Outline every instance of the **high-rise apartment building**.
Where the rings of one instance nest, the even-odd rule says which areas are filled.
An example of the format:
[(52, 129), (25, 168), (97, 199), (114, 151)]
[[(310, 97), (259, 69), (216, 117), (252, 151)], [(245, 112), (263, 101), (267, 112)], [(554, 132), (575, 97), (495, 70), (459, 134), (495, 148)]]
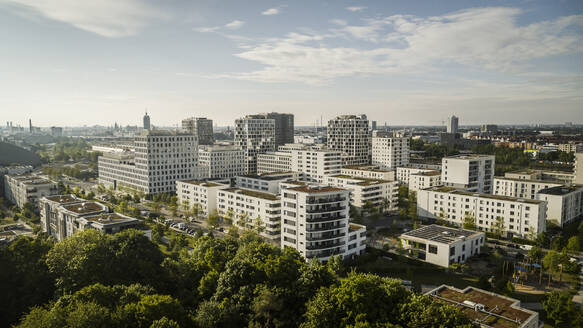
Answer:
[(261, 114), (268, 119), (274, 119), (275, 123), (275, 145), (277, 146), (295, 142), (294, 141), (294, 114), (272, 112), (272, 113)]
[(459, 118), (454, 115), (453, 115), (447, 119), (447, 133), (454, 134), (458, 133), (458, 126)]
[(492, 193), (495, 165), (495, 156), (491, 155), (457, 155), (459, 156), (443, 157), (442, 163), (441, 181), (443, 185), (475, 192), (488, 193)]
[(245, 173), (245, 154), (239, 147), (233, 146), (226, 146), (216, 145), (210, 146), (199, 146), (198, 159), (199, 168), (202, 174), (201, 178), (220, 179), (227, 178), (231, 178)]
[(157, 130), (146, 130), (134, 139), (135, 152), (111, 153), (106, 153), (98, 159), (99, 182), (116, 188), (120, 186), (131, 188), (150, 194), (176, 191), (176, 180), (186, 180), (197, 179), (200, 173), (197, 167), (198, 147), (197, 137), (191, 134), (180, 132)]
[(340, 255), (344, 258), (354, 255), (359, 255), (365, 253), (366, 243), (366, 227), (349, 223), (349, 191), (341, 188), (305, 185), (281, 189), (281, 247), (291, 247), (299, 251), (302, 256), (307, 259), (314, 258), (325, 261), (334, 255)]
[(150, 117), (146, 112), (143, 118), (143, 129), (145, 130), (149, 130), (151, 129), (150, 122)]
[(246, 117), (235, 120), (235, 132), (234, 136), (235, 146), (239, 147), (244, 151), (246, 164), (245, 167), (245, 172), (248, 174), (255, 174), (257, 171), (257, 155), (260, 154), (275, 151), (275, 119), (268, 119), (263, 115), (247, 115)]
[(329, 149), (342, 152), (342, 166), (368, 164), (370, 161), (370, 147), (369, 122), (365, 114), (359, 115), (342, 115), (333, 119), (328, 122), (327, 137), (327, 144)]
[(394, 137), (374, 131), (372, 139), (372, 164), (378, 165), (386, 169), (395, 169), (399, 167), (408, 165), (410, 156), (410, 141), (408, 137)]
[(188, 132), (197, 136), (199, 145), (213, 145), (214, 143), (213, 125), (213, 121), (206, 118), (202, 118), (193, 117), (182, 120), (182, 129)]

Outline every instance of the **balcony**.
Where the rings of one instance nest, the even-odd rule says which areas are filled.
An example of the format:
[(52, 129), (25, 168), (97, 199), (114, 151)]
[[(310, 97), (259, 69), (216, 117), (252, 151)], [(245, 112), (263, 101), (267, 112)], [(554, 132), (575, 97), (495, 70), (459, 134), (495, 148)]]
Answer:
[(343, 233), (335, 233), (337, 234), (331, 233), (323, 233), (322, 236), (314, 237), (306, 237), (306, 240), (309, 241), (321, 241), (335, 239), (343, 237), (347, 234)]
[(346, 227), (346, 224), (340, 224), (334, 225), (332, 224), (328, 224), (317, 228), (306, 228), (306, 232), (310, 233), (311, 232), (317, 232), (335, 230), (342, 229)]
[(312, 199), (308, 198), (306, 203), (309, 204), (323, 204), (337, 202), (345, 201), (347, 199), (344, 197), (333, 197), (331, 198), (324, 198)]
[(347, 208), (344, 206), (320, 206), (319, 208), (313, 209), (307, 209), (306, 212), (309, 213), (323, 213), (332, 212), (344, 210)]
[(310, 245), (306, 246), (306, 249), (309, 250), (321, 250), (331, 248), (333, 248), (345, 245), (345, 242), (343, 241), (341, 242), (328, 242), (320, 243), (320, 245)]
[(314, 216), (308, 215), (306, 218), (306, 222), (311, 223), (316, 223), (328, 221), (333, 221), (340, 220), (348, 218), (347, 217), (343, 215), (321, 215), (316, 217)]
[(312, 257), (322, 258), (326, 257), (335, 256), (341, 254), (341, 253), (339, 249), (334, 249), (330, 250), (327, 250), (319, 252), (311, 252), (307, 254), (307, 257), (311, 258)]

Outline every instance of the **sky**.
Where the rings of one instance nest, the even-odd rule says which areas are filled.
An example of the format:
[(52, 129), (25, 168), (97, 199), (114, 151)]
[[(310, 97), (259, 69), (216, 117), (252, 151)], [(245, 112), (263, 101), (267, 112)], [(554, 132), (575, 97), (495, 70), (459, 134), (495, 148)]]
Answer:
[(147, 109), (155, 126), (174, 126), (187, 116), (208, 117), (221, 126), (232, 125), (236, 118), (249, 114), (273, 111), (294, 113), (296, 125), (312, 125), (340, 114), (365, 114), (380, 125), (440, 125), (452, 113), (460, 118), (460, 124), (500, 124), (583, 123), (583, 1), (495, 1), (455, 0), (439, 1), (296, 0), (292, 1), (146, 0), (0, 0), (0, 123), (9, 121), (26, 126), (30, 117), (34, 126), (139, 125)]

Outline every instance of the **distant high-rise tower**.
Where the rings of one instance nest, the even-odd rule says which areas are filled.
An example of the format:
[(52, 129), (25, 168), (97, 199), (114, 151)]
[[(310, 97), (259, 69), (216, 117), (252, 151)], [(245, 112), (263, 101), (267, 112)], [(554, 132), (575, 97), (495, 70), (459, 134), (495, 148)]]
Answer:
[(449, 119), (448, 117), (447, 126), (447, 133), (451, 133), (454, 134), (458, 132), (458, 124), (459, 118), (454, 115), (452, 115)]
[(196, 135), (198, 138), (199, 145), (213, 145), (214, 143), (213, 125), (213, 121), (209, 119), (205, 118), (199, 118), (194, 117), (190, 118), (182, 119), (182, 129), (187, 131), (192, 134)]
[(29, 132), (32, 133), (33, 131), (32, 122), (30, 118), (29, 120)]
[(289, 114), (272, 112), (272, 113), (263, 114), (266, 119), (275, 119), (275, 143), (276, 147), (288, 143), (294, 143), (294, 114)]
[(257, 170), (257, 155), (268, 152), (272, 152), (276, 150), (275, 141), (276, 136), (275, 127), (275, 119), (269, 119), (264, 116), (266, 115), (247, 115), (246, 117), (235, 120), (235, 125), (234, 142), (235, 146), (239, 146), (245, 153), (246, 159), (246, 168), (245, 170), (247, 174), (256, 174)]
[(368, 164), (370, 161), (370, 145), (369, 122), (365, 114), (359, 115), (341, 115), (329, 121), (327, 131), (327, 143), (329, 149), (342, 151), (342, 162), (343, 166)]
[(377, 130), (377, 121), (372, 121), (372, 128), (371, 130), (373, 131)]
[(150, 116), (147, 114), (147, 110), (143, 118), (143, 126), (144, 130), (150, 130)]

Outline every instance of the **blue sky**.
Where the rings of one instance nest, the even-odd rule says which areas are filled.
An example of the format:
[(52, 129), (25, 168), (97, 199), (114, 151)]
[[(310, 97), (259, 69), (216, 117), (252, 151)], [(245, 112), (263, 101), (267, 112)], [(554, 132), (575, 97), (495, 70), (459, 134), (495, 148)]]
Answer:
[(381, 124), (436, 125), (453, 113), (460, 117), (460, 124), (499, 123), (583, 123), (583, 1), (301, 1), (185, 1), (107, 0), (91, 1), (65, 0), (0, 0), (0, 109), (0, 119), (25, 125), (29, 117), (36, 126), (112, 124), (138, 124), (146, 108), (154, 125), (174, 125), (187, 116), (207, 116), (220, 125), (232, 124), (235, 118), (245, 114), (270, 111), (290, 112), (296, 114), (296, 125), (309, 125), (322, 117), (325, 121), (340, 113), (364, 113)]

